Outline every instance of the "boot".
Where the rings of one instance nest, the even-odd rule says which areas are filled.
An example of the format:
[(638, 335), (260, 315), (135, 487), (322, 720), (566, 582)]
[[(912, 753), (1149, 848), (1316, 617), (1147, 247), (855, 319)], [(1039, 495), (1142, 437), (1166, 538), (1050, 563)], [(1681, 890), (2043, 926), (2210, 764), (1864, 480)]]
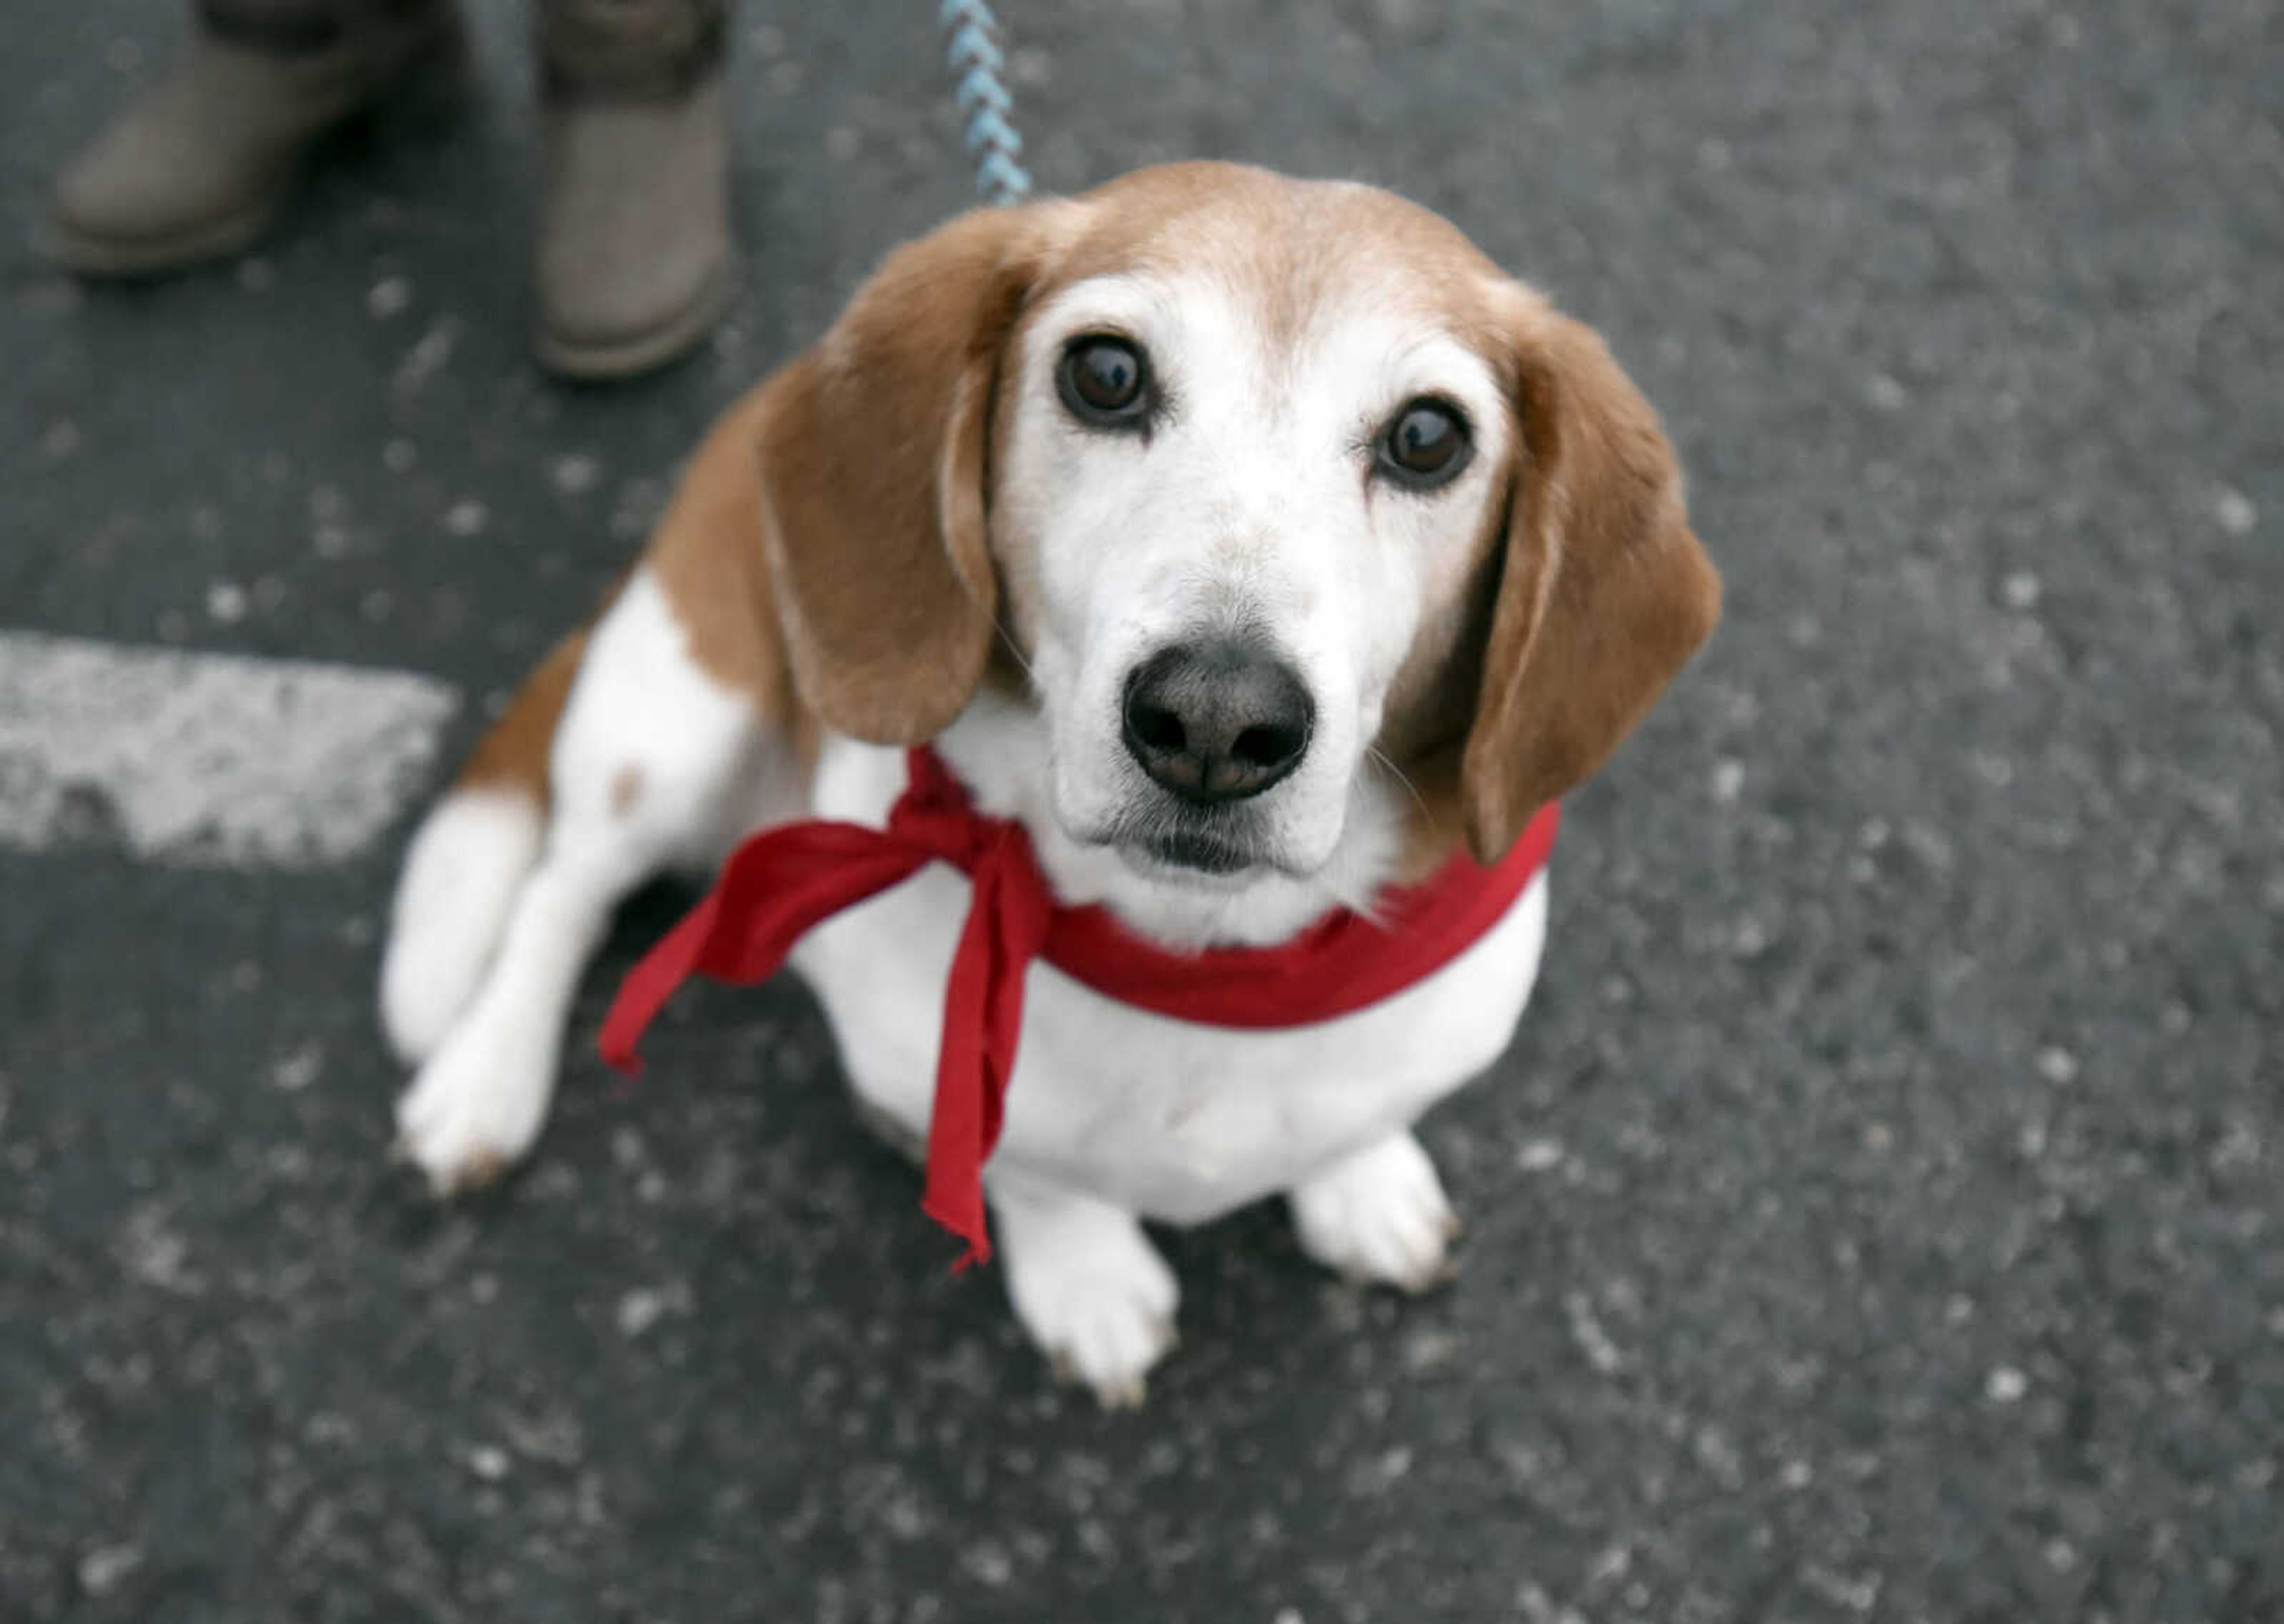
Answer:
[(724, 33), (722, 0), (544, 0), (541, 43), (546, 116), (546, 191), (537, 250), (538, 353), (544, 365), (569, 377), (595, 379), (630, 375), (659, 366), (693, 347), (718, 319), (731, 293), (727, 123), (723, 86)]
[(324, 137), (387, 100), (454, 100), (466, 80), (465, 46), (458, 14), (444, 0), (204, 0), (189, 51), (154, 90), (120, 117), (64, 170), (55, 186), (42, 244), (52, 260), (85, 275), (126, 277), (157, 274), (235, 254), (266, 233)]

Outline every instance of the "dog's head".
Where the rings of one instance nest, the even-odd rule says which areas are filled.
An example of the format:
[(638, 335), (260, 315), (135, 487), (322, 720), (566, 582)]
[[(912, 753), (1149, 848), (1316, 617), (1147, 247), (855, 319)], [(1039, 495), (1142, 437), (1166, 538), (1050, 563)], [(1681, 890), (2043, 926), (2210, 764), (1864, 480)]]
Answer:
[(1533, 811), (1595, 769), (1709, 634), (1718, 613), (1718, 581), (1686, 523), (1678, 469), (1656, 418), (1594, 335), (1500, 272), (1443, 220), (1381, 191), (1205, 163), (1142, 171), (1080, 199), (967, 215), (891, 256), (828, 335), (772, 386), (761, 416), (767, 543), (795, 680), (827, 723), (880, 743), (913, 743), (940, 731), (974, 696), (1001, 643), (1025, 667), (1050, 739), (1050, 800), (1064, 832), (1177, 883), (1228, 886), (1252, 873), (1310, 874), (1331, 859), (1363, 783), (1385, 766), (1423, 790), (1420, 809), (1487, 862), (1502, 855)]

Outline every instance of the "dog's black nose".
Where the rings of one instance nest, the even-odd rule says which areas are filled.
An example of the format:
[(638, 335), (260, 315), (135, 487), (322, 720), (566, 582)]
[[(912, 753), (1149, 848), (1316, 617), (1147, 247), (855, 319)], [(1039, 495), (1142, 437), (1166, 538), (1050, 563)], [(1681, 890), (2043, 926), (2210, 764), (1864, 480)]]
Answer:
[(1128, 677), (1123, 707), (1123, 739), (1129, 751), (1154, 781), (1184, 800), (1199, 804), (1217, 804), (1257, 795), (1288, 776), (1306, 753), (1315, 718), (1314, 701), (1291, 668), (1256, 644), (1221, 640), (1171, 645), (1142, 664)]

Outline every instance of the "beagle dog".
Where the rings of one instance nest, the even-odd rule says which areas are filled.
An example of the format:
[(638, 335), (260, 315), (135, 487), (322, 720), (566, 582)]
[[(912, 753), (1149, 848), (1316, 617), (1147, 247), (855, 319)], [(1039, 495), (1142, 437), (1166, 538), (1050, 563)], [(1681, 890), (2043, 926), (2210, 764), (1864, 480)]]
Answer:
[[(1537, 811), (1598, 768), (1712, 630), (1720, 583), (1686, 520), (1679, 472), (1657, 418), (1595, 335), (1501, 272), (1440, 217), (1377, 190), (1195, 162), (1143, 170), (1081, 197), (967, 214), (890, 255), (823, 338), (730, 409), (697, 451), (644, 554), (598, 616), (539, 665), (413, 839), (395, 898), (379, 998), (387, 1036), (418, 1074), (396, 1110), (403, 1149), (442, 1193), (484, 1183), (529, 1151), (548, 1108), (574, 988), (622, 896), (669, 866), (708, 871), (748, 832), (807, 815), (880, 826), (905, 785), (905, 747), (927, 741), (985, 812), (1021, 823), (1057, 902), (1099, 905), (1136, 936), (1173, 951), (1271, 947), (1464, 855), (1496, 863)], [(1310, 1256), (1349, 1276), (1419, 1290), (1444, 1277), (1455, 1219), (1411, 1124), (1501, 1053), (1532, 989), (1548, 918), (1543, 873), (1464, 952), (1384, 1001), (1318, 1024), (1259, 1031), (1187, 1023), (1119, 1003), (1042, 964), (1032, 972), (997, 1148), (982, 1174), (1015, 1314), (1044, 1352), (1109, 1403), (1131, 1401), (1172, 1340), (1177, 1285), (1142, 1223), (1196, 1224), (1281, 1192)], [(937, 864), (814, 928), (794, 957), (826, 1010), (866, 1115), (914, 1139), (927, 1133), (947, 973), (968, 904), (968, 880)]]

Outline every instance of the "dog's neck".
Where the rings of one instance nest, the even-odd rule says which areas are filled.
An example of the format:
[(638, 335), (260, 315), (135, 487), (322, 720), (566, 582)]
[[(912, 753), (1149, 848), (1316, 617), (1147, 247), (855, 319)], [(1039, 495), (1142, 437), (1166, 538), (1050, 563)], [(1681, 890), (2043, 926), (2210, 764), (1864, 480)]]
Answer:
[(1272, 873), (1232, 885), (1193, 884), (1138, 873), (1110, 848), (1079, 845), (1066, 833), (1052, 814), (1047, 781), (1049, 738), (1044, 719), (1033, 705), (986, 688), (935, 742), (935, 747), (969, 789), (980, 811), (1021, 821), (1029, 832), (1040, 867), (1062, 904), (1106, 906), (1135, 932), (1170, 948), (1193, 949), (1219, 945), (1267, 947), (1288, 940), (1336, 908), (1366, 909), (1378, 891), (1399, 873), (1404, 839), (1400, 806), (1381, 785), (1360, 779), (1352, 790), (1345, 828), (1329, 863), (1306, 878)]

